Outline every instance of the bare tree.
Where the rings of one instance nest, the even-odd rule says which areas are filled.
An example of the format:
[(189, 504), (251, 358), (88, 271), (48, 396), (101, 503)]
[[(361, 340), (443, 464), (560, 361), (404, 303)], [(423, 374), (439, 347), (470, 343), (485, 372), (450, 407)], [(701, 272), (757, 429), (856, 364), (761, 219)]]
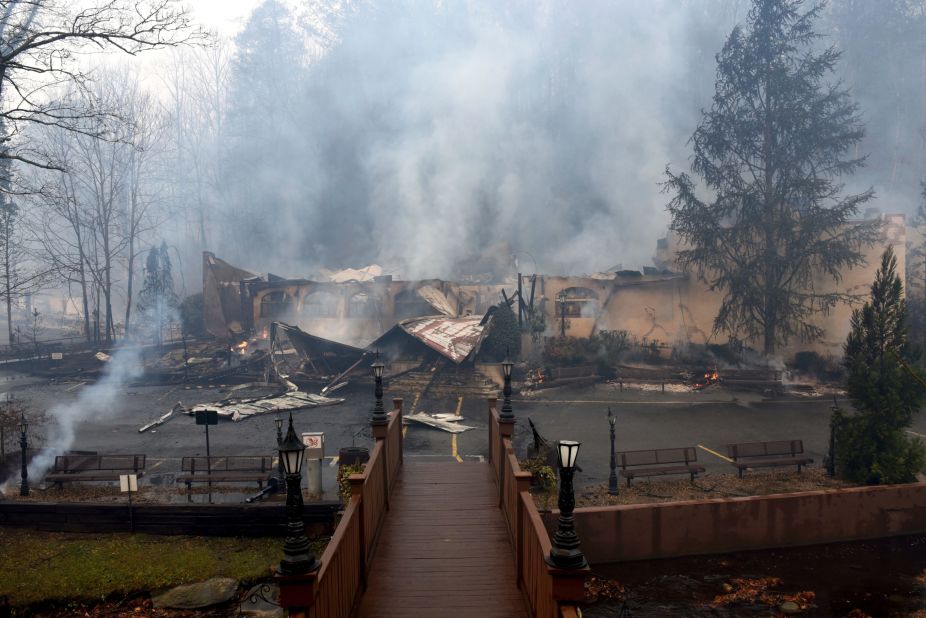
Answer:
[(97, 107), (85, 107), (86, 98), (62, 99), (53, 95), (56, 87), (68, 83), (83, 90), (90, 81), (89, 75), (77, 60), (79, 54), (86, 51), (117, 50), (130, 54), (199, 39), (201, 33), (193, 30), (186, 10), (175, 8), (174, 0), (98, 0), (90, 6), (80, 7), (70, 0), (0, 0), (0, 116), (7, 131), (0, 137), (0, 157), (47, 169), (60, 169), (61, 165), (29, 140), (22, 139), (25, 127), (38, 125), (96, 137), (106, 137), (106, 130), (88, 120), (109, 112)]
[(172, 205), (177, 216), (173, 218), (184, 225), (192, 243), (201, 251), (209, 248), (213, 212), (222, 195), (227, 191), (227, 183), (223, 182), (222, 166), (224, 149), (223, 145), (232, 60), (230, 44), (219, 38), (208, 47), (180, 48), (174, 50), (171, 67), (163, 81), (169, 98), (167, 104), (171, 130), (169, 136), (173, 156), (174, 180), (167, 189), (172, 193)]

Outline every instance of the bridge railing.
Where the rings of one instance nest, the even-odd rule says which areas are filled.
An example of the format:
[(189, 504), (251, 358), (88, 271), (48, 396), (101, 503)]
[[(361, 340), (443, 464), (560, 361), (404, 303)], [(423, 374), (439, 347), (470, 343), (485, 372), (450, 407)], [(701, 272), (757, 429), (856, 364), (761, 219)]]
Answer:
[(515, 422), (500, 421), (494, 398), (489, 398), (489, 456), (499, 491), (499, 505), (505, 516), (515, 557), (518, 585), (526, 595), (533, 616), (540, 618), (573, 618), (578, 616), (578, 604), (584, 597), (584, 581), (589, 572), (588, 568), (573, 570), (563, 570), (548, 565), (545, 560), (552, 547), (549, 535), (529, 491), (532, 474), (521, 469), (510, 440)]
[(280, 604), (289, 609), (291, 617), (332, 618), (349, 618), (356, 607), (365, 588), (368, 569), (389, 503), (389, 495), (403, 463), (402, 440), (402, 399), (393, 399), (394, 407), (386, 426), (373, 426), (375, 444), (362, 473), (349, 476), (351, 497), (330, 541), (320, 559), (321, 567), (316, 571), (300, 578), (280, 577)]

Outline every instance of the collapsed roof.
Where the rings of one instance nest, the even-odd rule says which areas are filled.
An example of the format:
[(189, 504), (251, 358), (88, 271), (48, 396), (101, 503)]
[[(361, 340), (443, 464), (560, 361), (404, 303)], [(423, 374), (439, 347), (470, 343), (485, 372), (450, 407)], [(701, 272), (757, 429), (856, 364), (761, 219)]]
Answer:
[(491, 310), (484, 316), (447, 317), (443, 316), (430, 316), (403, 320), (370, 345), (370, 349), (390, 343), (401, 337), (410, 337), (457, 364), (461, 363), (475, 356), (488, 332), (488, 325), (494, 312)]

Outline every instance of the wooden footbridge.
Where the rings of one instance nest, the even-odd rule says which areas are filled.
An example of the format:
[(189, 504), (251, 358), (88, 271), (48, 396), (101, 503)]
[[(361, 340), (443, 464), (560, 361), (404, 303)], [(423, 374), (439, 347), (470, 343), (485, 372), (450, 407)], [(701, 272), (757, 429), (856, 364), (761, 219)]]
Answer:
[(548, 566), (544, 559), (550, 552), (550, 539), (529, 492), (530, 474), (521, 470), (510, 443), (514, 423), (499, 420), (494, 397), (489, 400), (489, 463), (446, 463), (404, 464), (402, 440), (402, 399), (395, 399), (388, 425), (373, 426), (376, 443), (363, 473), (350, 476), (352, 495), (334, 534), (320, 560), (321, 568), (305, 577), (281, 579), (281, 604), (290, 609), (290, 616), (325, 618), (416, 616), (578, 618), (577, 603), (583, 598), (586, 570), (561, 570)]

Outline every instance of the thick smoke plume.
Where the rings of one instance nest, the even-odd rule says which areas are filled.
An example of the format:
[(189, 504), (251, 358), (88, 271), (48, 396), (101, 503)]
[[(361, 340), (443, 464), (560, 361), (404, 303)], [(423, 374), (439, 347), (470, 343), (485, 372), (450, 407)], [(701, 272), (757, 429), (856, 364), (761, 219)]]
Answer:
[(341, 3), (323, 15), (326, 35), (319, 55), (307, 54), (317, 30), (284, 3), (268, 0), (257, 8), (237, 40), (230, 92), (219, 225), (224, 226), (209, 248), (237, 263), (290, 275), (311, 274), (312, 267), (355, 267), (377, 262), (408, 278), (451, 277), (459, 263), (487, 251), (515, 254), (528, 272), (596, 272), (622, 262), (629, 266), (648, 265), (668, 222), (660, 183), (666, 162), (685, 164), (689, 155), (686, 142), (712, 92), (715, 54), (734, 23), (743, 17), (742, 3), (731, 0), (620, 2), (453, 2), (413, 1)]
[[(111, 418), (118, 412), (120, 399), (125, 393), (125, 386), (132, 380), (142, 375), (143, 371), (140, 361), (140, 348), (136, 347), (120, 348), (106, 365), (102, 377), (97, 382), (82, 389), (74, 401), (56, 405), (47, 412), (50, 423), (46, 445), (41, 450), (30, 462), (28, 472), (30, 479), (39, 479), (53, 466), (56, 456), (65, 453), (73, 446), (76, 426), (85, 421)], [(8, 485), (17, 481), (14, 477), (3, 483), (3, 490)]]

